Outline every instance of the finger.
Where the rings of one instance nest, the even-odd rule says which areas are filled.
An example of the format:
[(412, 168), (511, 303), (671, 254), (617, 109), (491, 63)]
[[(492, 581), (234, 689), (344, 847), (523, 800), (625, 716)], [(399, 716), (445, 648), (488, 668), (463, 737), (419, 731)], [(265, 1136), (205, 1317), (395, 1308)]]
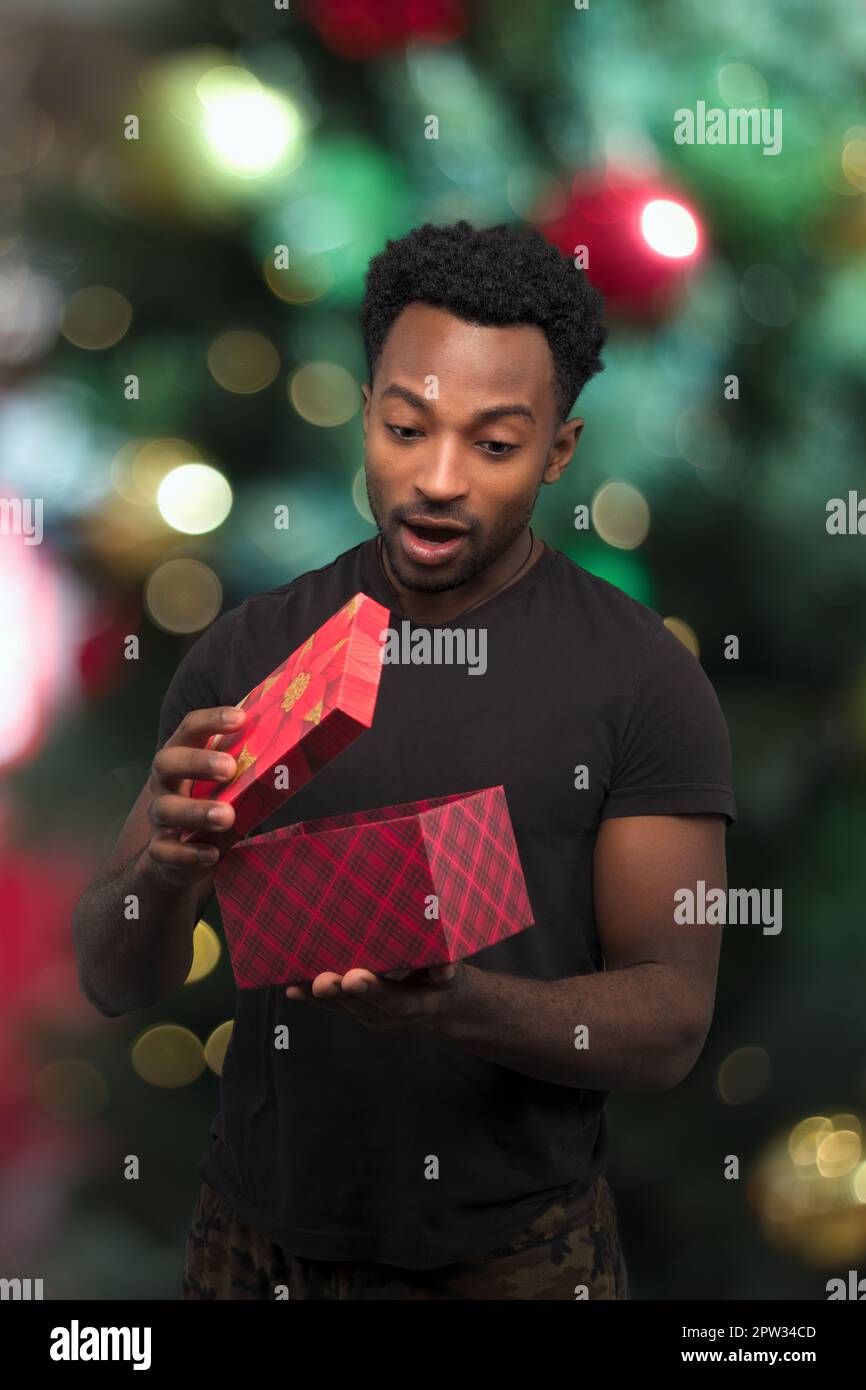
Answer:
[(231, 755), (194, 747), (177, 745), (171, 746), (165, 745), (154, 757), (152, 771), (158, 782), (171, 787), (188, 780), (228, 782), (236, 775), (237, 762)]
[(193, 799), (177, 794), (167, 794), (153, 798), (148, 809), (149, 817), (157, 827), (180, 830), (191, 829), (206, 829), (210, 831), (219, 831), (231, 828), (235, 821), (235, 810), (230, 804), (201, 799)]
[(440, 987), (446, 987), (451, 984), (456, 979), (457, 971), (457, 967), (455, 963), (451, 962), (428, 967), (430, 982)]
[(187, 713), (175, 732), (166, 742), (165, 746), (202, 747), (214, 735), (234, 731), (242, 727), (247, 717), (246, 711), (238, 706), (225, 705), (211, 708), (194, 710)]
[(410, 1003), (411, 984), (386, 980), (370, 971), (363, 969), (352, 969), (343, 976), (341, 990), (343, 998), (352, 1002), (356, 1000), (359, 1007), (363, 1008), (365, 1013), (370, 1009), (396, 1017), (405, 1013)]
[(372, 997), (376, 986), (396, 982), (387, 982), (381, 977), (368, 970), (359, 968), (353, 968), (342, 977), (342, 990), (347, 993)]
[[(342, 977), (334, 972), (322, 972), (309, 983), (286, 987), (286, 996), (294, 1000), (311, 1004), (331, 1011), (351, 1014), (362, 1020), (372, 1021), (382, 1016), (382, 1010), (372, 1007), (364, 1000), (356, 998), (342, 988)], [(369, 972), (354, 971), (354, 975), (363, 974), (369, 976)]]
[(314, 978), (311, 985), (312, 996), (317, 999), (339, 996), (341, 989), (341, 976), (334, 972), (323, 972)]
[(206, 845), (196, 846), (181, 844), (171, 832), (166, 831), (154, 836), (147, 847), (146, 853), (163, 876), (177, 883), (193, 882), (205, 875), (208, 869), (216, 866), (220, 858), (220, 851), (216, 846)]

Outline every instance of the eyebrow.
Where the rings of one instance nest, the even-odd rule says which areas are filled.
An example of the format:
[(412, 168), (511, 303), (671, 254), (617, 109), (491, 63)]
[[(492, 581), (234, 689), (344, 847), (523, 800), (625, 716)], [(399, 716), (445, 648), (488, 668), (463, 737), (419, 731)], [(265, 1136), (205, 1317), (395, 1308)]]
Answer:
[[(527, 404), (519, 402), (483, 408), (472, 416), (469, 423), (472, 428), (510, 414), (521, 417), (535, 424), (534, 414)], [(428, 414), (432, 413), (430, 402), (409, 389), (392, 382), (382, 391), (380, 399), (391, 397), (403, 400), (412, 407)]]

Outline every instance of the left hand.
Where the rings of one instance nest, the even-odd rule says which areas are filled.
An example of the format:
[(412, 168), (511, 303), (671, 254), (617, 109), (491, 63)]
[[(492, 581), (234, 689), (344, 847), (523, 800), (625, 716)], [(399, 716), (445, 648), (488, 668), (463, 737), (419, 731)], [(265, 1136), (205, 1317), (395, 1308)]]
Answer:
[(402, 981), (384, 979), (368, 970), (355, 967), (342, 976), (334, 972), (322, 972), (309, 984), (286, 987), (286, 997), (354, 1017), (366, 1026), (377, 1031), (421, 1030), (452, 1007), (463, 977), (464, 967), (460, 962), (413, 970)]

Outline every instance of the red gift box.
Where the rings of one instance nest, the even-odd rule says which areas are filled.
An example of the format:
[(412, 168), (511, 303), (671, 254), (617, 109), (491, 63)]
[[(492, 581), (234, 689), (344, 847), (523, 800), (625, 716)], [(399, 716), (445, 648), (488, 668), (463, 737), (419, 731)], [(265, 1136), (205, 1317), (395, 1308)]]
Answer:
[(418, 968), (461, 959), (534, 924), (503, 786), (293, 824), (234, 845), (213, 875), (236, 982), (240, 989), (304, 982), (329, 969), (341, 974), (356, 966), (379, 972)]
[(240, 729), (211, 737), (207, 749), (228, 753), (237, 758), (238, 771), (231, 783), (195, 780), (190, 793), (192, 797), (232, 803), (237, 817), (231, 831), (188, 830), (179, 838), (230, 845), (256, 827), (372, 723), (381, 674), (381, 632), (389, 623), (388, 609), (360, 591), (238, 703), (248, 710), (248, 718)]

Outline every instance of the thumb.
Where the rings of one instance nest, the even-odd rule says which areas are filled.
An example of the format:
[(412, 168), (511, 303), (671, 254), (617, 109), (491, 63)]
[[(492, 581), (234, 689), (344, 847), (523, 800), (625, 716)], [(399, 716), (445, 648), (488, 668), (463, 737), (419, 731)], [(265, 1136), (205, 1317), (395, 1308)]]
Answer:
[(431, 983), (438, 985), (445, 986), (453, 982), (457, 973), (457, 968), (456, 963), (444, 963), (446, 964), (432, 966), (428, 967), (429, 975)]

